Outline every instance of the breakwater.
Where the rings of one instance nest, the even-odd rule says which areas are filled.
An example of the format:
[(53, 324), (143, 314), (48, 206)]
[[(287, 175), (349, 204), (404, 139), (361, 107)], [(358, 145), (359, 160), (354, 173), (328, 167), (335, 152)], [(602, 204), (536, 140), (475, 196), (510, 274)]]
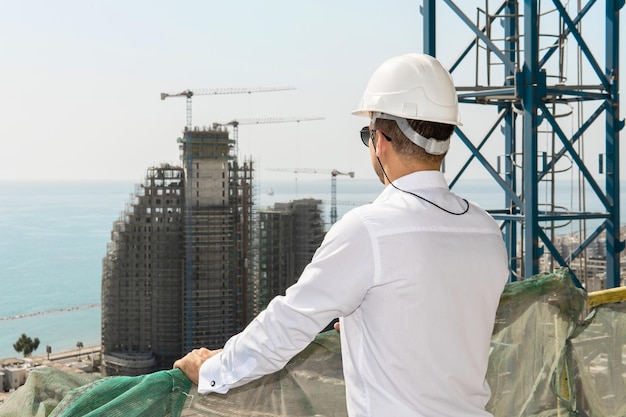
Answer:
[(68, 312), (87, 309), (93, 308), (100, 307), (100, 304), (87, 304), (85, 305), (77, 306), (61, 308), (54, 309), (43, 311), (28, 313), (21, 314), (17, 315), (7, 316), (0, 317), (0, 321), (5, 321), (14, 320), (32, 317), (52, 314), (57, 313)]

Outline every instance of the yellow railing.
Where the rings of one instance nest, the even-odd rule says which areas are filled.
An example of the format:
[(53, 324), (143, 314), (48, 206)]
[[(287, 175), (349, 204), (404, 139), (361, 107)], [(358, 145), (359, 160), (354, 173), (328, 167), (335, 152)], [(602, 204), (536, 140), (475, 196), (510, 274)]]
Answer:
[(587, 308), (591, 309), (591, 308), (606, 304), (618, 302), (626, 300), (626, 287), (619, 287), (588, 293), (587, 296)]

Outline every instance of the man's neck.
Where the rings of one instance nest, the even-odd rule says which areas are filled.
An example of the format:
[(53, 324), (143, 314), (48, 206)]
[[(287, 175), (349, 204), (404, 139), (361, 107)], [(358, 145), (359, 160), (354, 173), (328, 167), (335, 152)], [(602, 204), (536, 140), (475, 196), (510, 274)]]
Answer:
[(413, 162), (409, 164), (403, 163), (390, 164), (384, 167), (386, 173), (385, 184), (386, 186), (390, 182), (392, 182), (401, 177), (408, 175), (412, 173), (424, 171), (440, 171), (440, 164), (426, 164), (418, 162)]

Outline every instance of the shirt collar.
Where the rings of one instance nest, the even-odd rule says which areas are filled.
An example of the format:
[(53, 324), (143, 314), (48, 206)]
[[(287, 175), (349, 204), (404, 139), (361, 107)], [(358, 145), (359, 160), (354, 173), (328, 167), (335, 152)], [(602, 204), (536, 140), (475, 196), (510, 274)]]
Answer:
[[(414, 192), (416, 190), (430, 188), (442, 188), (449, 189), (446, 179), (441, 171), (429, 170), (425, 171), (420, 171), (411, 173), (401, 177), (393, 181), (393, 184), (400, 189)], [(383, 199), (387, 196), (396, 191), (392, 185), (388, 185), (379, 196), (379, 199)]]
[(426, 171), (421, 171), (408, 174), (393, 181), (393, 184), (402, 189), (429, 188), (449, 188), (442, 171), (428, 170)]

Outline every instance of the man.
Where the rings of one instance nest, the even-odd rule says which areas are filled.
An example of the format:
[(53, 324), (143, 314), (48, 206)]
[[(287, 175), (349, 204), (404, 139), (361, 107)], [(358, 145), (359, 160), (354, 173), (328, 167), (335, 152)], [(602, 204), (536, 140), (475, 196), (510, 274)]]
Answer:
[(487, 369), (491, 336), (500, 295), (508, 276), (507, 255), (498, 225), (483, 210), (451, 193), (440, 170), (454, 127), (460, 124), (457, 95), (450, 75), (436, 59), (426, 55), (409, 54), (390, 59), (382, 64), (371, 77), (356, 115), (370, 117), (370, 125), (361, 130), (362, 141), (369, 149), (374, 170), (386, 187), (374, 202), (350, 211), (332, 227), (297, 283), (283, 296), (276, 297), (244, 331), (230, 339), (221, 351), (196, 350), (175, 363), (199, 386), (199, 391), (225, 393), (230, 389), (282, 368), (287, 361), (308, 345), (319, 331), (335, 317), (340, 317), (342, 355), (349, 416), (447, 416), (482, 417), (491, 415), (484, 408), (491, 395), (485, 377)]

